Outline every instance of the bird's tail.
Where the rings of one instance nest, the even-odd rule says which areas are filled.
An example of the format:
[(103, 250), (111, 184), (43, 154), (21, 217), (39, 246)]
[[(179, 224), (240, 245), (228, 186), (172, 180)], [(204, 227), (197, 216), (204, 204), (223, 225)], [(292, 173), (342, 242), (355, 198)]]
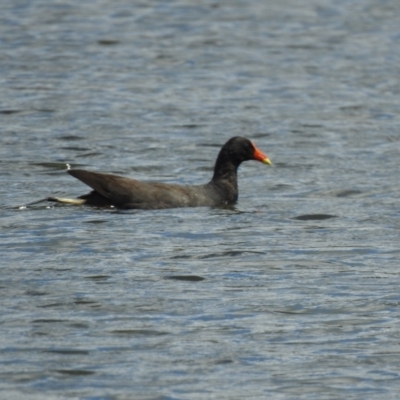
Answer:
[(45, 200), (53, 202), (55, 202), (63, 204), (78, 205), (82, 205), (86, 203), (86, 199), (74, 199), (58, 197), (53, 197), (53, 196), (45, 199)]

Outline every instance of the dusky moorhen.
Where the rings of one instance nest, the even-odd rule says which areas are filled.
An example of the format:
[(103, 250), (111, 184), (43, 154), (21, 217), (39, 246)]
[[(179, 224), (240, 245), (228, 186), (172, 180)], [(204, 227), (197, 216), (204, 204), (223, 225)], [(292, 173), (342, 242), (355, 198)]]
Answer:
[(101, 207), (115, 207), (123, 209), (158, 209), (184, 207), (215, 206), (232, 205), (238, 200), (237, 170), (240, 164), (248, 160), (256, 160), (266, 164), (271, 165), (269, 158), (255, 146), (253, 142), (243, 137), (233, 137), (226, 142), (220, 151), (215, 164), (213, 177), (209, 183), (200, 185), (185, 185), (144, 182), (120, 176), (77, 169), (66, 170), (69, 174), (91, 187), (93, 191), (76, 199), (71, 199), (55, 197), (49, 197), (47, 200), (62, 203), (79, 205), (83, 204)]

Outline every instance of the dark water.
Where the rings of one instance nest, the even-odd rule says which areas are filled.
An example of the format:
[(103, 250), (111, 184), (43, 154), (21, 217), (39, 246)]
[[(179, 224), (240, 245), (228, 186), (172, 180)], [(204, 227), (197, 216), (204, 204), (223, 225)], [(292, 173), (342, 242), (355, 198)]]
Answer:
[[(263, 399), (396, 399), (400, 390), (400, 283), (399, 240), (400, 62), (400, 4), (397, 0), (221, 1), (36, 1), (4, 0), (0, 7), (0, 87), (1, 236), (0, 399)], [(117, 173), (146, 180), (200, 183), (209, 180), (219, 146), (235, 134), (249, 137), (272, 158), (274, 168), (250, 161), (240, 168), (240, 199), (235, 209), (181, 209), (129, 212), (40, 204), (26, 208), (18, 207), (50, 195), (77, 196), (88, 189), (65, 173), (66, 164)]]

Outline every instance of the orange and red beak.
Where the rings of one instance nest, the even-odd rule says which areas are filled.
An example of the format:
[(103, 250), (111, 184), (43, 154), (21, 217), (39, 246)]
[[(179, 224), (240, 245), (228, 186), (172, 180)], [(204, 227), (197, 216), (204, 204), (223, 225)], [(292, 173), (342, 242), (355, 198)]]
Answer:
[(255, 160), (256, 160), (269, 165), (272, 165), (272, 163), (268, 157), (253, 144), (254, 149), (254, 153), (253, 155)]

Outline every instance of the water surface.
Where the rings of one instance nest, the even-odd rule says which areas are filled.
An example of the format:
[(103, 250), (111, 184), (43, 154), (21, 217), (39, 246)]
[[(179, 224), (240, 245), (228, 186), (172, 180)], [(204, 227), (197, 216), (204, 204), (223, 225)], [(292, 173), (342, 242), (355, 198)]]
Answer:
[[(400, 389), (399, 294), (399, 148), (400, 4), (395, 1), (278, 1), (193, 2), (182, 0), (168, 2), (50, 1), (6, 1), (1, 4), (0, 50), (1, 275), (0, 398), (160, 399), (249, 398), (291, 399), (397, 398)], [(65, 173), (66, 164), (148, 180), (181, 183), (202, 183), (210, 179), (214, 160), (222, 143), (236, 134), (251, 138), (274, 162), (273, 168), (252, 161), (242, 165), (239, 174), (240, 202), (232, 209), (180, 209), (126, 212), (40, 203), (27, 208), (19, 207), (50, 195), (75, 196), (85, 193), (88, 188)]]

